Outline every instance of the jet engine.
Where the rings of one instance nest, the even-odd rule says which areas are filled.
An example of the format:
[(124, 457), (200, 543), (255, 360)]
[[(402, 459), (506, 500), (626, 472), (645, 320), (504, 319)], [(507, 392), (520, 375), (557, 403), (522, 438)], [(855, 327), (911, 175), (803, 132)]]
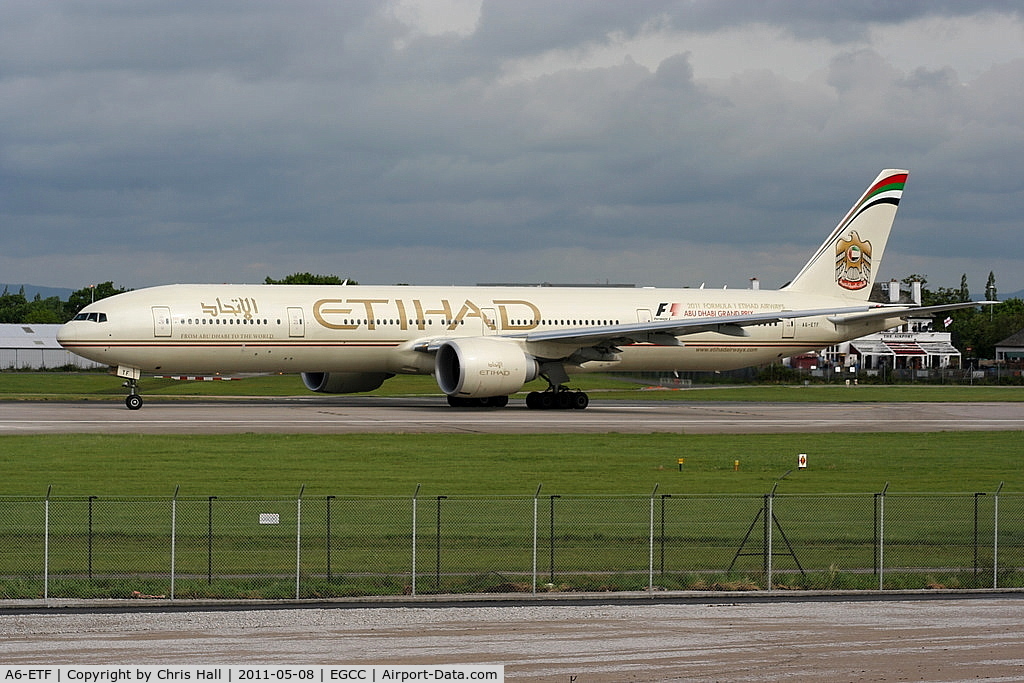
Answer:
[(519, 391), (525, 383), (537, 377), (539, 370), (537, 362), (529, 356), (516, 344), (505, 340), (476, 337), (446, 341), (440, 346), (436, 354), (435, 365), (436, 381), (443, 392), (453, 397), (474, 398), (505, 396)]
[(335, 394), (342, 393), (355, 393), (372, 391), (380, 387), (386, 379), (392, 378), (394, 374), (386, 373), (320, 372), (305, 372), (301, 374), (303, 382), (307, 389), (315, 392)]

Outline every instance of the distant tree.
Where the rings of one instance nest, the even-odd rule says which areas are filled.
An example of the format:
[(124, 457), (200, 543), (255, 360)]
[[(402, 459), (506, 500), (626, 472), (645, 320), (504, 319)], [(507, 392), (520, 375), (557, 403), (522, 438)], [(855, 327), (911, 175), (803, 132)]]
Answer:
[(345, 280), (335, 275), (326, 275), (314, 274), (307, 272), (301, 273), (293, 273), (280, 280), (276, 280), (268, 276), (264, 279), (266, 284), (303, 284), (326, 285), (335, 285), (348, 284), (355, 285), (359, 283), (350, 279)]
[(959, 302), (966, 302), (971, 300), (969, 289), (967, 282), (967, 278), (966, 274), (962, 274), (959, 292)]
[(115, 287), (112, 281), (108, 281), (77, 290), (70, 295), (67, 302), (64, 314), (65, 319), (69, 319), (75, 315), (80, 310), (91, 303), (129, 290), (125, 288)]
[(3, 292), (0, 296), (0, 323), (23, 323), (28, 309), (28, 303), (24, 294), (24, 288), (22, 288), (18, 294), (10, 294), (6, 286)]
[(910, 284), (914, 282), (920, 282), (923, 290), (927, 284), (927, 277), (924, 275), (915, 273), (905, 277), (900, 281), (904, 284)]
[(44, 299), (37, 293), (32, 302), (28, 303), (22, 322), (29, 324), (58, 324), (66, 321), (66, 305), (59, 297), (54, 296)]
[(985, 307), (980, 311), (972, 308), (949, 313), (954, 320), (948, 329), (953, 332), (953, 342), (964, 354), (981, 358), (995, 358), (995, 345), (1024, 328), (1024, 301), (1012, 298), (989, 307)]
[(986, 285), (985, 292), (985, 300), (989, 301), (993, 301), (997, 300), (997, 289), (996, 289), (994, 272), (990, 271)]
[(939, 287), (934, 290), (922, 288), (922, 304), (925, 306), (958, 303), (964, 301), (962, 297), (962, 292), (960, 288)]

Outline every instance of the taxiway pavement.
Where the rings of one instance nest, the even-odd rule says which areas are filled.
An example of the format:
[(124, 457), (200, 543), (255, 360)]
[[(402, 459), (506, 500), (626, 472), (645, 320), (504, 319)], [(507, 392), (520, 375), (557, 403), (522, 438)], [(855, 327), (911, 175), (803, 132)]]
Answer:
[(661, 432), (702, 434), (725, 433), (874, 432), (910, 432), (1024, 430), (1024, 403), (782, 403), (639, 401), (593, 401), (587, 410), (531, 410), (519, 399), (500, 409), (452, 409), (441, 398), (314, 397), (258, 400), (198, 401), (150, 401), (140, 411), (130, 411), (116, 402), (5, 402), (0, 405), (0, 434), (123, 433), (171, 434), (282, 433), (649, 433)]

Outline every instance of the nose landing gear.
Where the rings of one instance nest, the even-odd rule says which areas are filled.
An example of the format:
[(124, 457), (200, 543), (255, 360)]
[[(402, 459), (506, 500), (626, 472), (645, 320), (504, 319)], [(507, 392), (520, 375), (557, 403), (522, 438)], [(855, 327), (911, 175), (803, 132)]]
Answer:
[(126, 407), (130, 410), (137, 410), (141, 408), (143, 404), (143, 400), (137, 391), (137, 379), (129, 379), (121, 385), (129, 389), (129, 393), (125, 400)]
[(137, 410), (141, 408), (143, 404), (143, 400), (138, 393), (137, 384), (141, 374), (141, 370), (134, 367), (119, 365), (116, 370), (115, 374), (120, 377), (126, 380), (122, 386), (128, 389), (129, 393), (125, 400), (126, 407), (130, 410)]

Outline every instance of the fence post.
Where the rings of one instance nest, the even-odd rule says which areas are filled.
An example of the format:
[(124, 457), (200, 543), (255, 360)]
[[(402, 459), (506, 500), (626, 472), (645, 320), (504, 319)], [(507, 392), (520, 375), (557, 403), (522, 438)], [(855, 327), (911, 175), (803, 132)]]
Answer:
[(333, 580), (332, 573), (331, 540), (331, 503), (335, 496), (329, 494), (326, 498), (326, 537), (325, 541), (326, 549), (326, 566), (328, 583)]
[(549, 520), (550, 524), (550, 540), (549, 575), (549, 582), (553, 584), (555, 571), (554, 566), (555, 550), (554, 519), (554, 503), (555, 499), (560, 498), (560, 495), (550, 495), (550, 502)]
[(175, 598), (176, 559), (176, 508), (178, 493), (179, 495), (180, 485), (176, 485), (175, 491), (172, 498), (171, 511), (170, 575), (170, 588), (169, 595), (172, 602)]
[(301, 555), (301, 527), (302, 497), (304, 492), (305, 484), (303, 484), (300, 489), (297, 500), (296, 542), (296, 562), (295, 599), (298, 600), (300, 596)]
[(973, 495), (973, 554), (973, 580), (974, 588), (978, 588), (979, 576), (979, 541), (978, 516), (979, 512), (978, 507), (978, 500), (980, 496), (987, 495), (983, 492), (975, 492)]
[(765, 495), (764, 500), (764, 567), (767, 585), (766, 590), (770, 592), (773, 584), (772, 575), (772, 530), (773, 502), (774, 492), (777, 485), (777, 481), (771, 493)]
[(52, 484), (48, 486), (44, 506), (44, 593), (43, 597), (44, 601), (48, 601), (49, 559), (49, 516), (50, 496), (52, 489)]
[(542, 483), (538, 485), (533, 501), (533, 527), (532, 532), (533, 536), (532, 563), (532, 594), (536, 596), (537, 590), (538, 558), (538, 501), (542, 486)]
[(97, 499), (97, 496), (93, 495), (88, 497), (88, 523), (87, 546), (88, 579), (93, 580), (93, 542), (94, 538), (93, 531), (93, 501)]
[(885, 497), (889, 482), (886, 483), (881, 492), (876, 495), (878, 503), (878, 523), (877, 554), (878, 578), (879, 576), (878, 590), (883, 590), (884, 580), (884, 519)]
[(994, 494), (994, 526), (993, 549), (993, 588), (998, 588), (998, 549), (999, 527), (999, 498), (1004, 482), (1000, 482), (999, 486)]
[(660, 484), (656, 483), (650, 497), (649, 537), (649, 575), (648, 590), (649, 594), (653, 594), (654, 558), (654, 540), (655, 536), (654, 531), (655, 525), (654, 520), (655, 496)]
[(417, 512), (418, 494), (422, 484), (417, 484), (412, 500), (412, 533), (411, 580), (411, 596), (416, 597), (417, 575)]
[(208, 501), (208, 549), (208, 585), (212, 585), (212, 559), (213, 537), (213, 522), (212, 518), (213, 512), (213, 501), (217, 499), (217, 496), (209, 496)]

